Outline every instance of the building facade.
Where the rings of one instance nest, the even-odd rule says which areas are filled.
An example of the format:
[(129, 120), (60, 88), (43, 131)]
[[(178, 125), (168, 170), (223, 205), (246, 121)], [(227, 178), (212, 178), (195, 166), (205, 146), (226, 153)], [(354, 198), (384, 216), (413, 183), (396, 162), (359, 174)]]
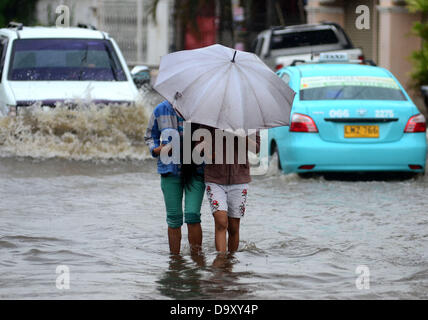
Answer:
[(54, 26), (60, 14), (56, 10), (62, 5), (68, 6), (69, 10), (70, 26), (75, 26), (79, 23), (92, 25), (98, 29), (107, 32), (115, 39), (124, 55), (127, 62), (130, 66), (141, 64), (152, 66), (159, 65), (160, 57), (168, 53), (172, 42), (173, 32), (173, 17), (172, 13), (173, 5), (173, 0), (160, 0), (157, 8), (156, 17), (156, 21), (153, 20), (150, 10), (150, 0), (39, 0), (37, 4), (36, 17), (39, 24)]

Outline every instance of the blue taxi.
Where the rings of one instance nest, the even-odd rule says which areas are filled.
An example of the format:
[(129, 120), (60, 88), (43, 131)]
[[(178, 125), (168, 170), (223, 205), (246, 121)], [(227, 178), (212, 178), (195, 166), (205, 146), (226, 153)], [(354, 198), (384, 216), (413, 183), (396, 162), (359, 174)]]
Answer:
[(269, 155), (277, 154), (279, 166), (285, 173), (322, 172), (353, 172), (392, 171), (425, 172), (426, 154), (426, 123), (425, 119), (396, 78), (386, 68), (347, 62), (345, 56), (334, 62), (326, 55), (316, 63), (306, 63), (282, 68), (277, 73), (296, 93), (290, 116), (290, 126), (268, 129)]

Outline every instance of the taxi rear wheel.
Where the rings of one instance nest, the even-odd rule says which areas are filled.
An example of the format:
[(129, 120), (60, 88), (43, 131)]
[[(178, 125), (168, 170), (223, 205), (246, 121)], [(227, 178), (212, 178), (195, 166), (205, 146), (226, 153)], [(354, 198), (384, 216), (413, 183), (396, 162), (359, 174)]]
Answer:
[(282, 170), (281, 162), (278, 149), (276, 144), (277, 143), (273, 142), (271, 155), (270, 160), (270, 165), (274, 165), (277, 166), (278, 169)]

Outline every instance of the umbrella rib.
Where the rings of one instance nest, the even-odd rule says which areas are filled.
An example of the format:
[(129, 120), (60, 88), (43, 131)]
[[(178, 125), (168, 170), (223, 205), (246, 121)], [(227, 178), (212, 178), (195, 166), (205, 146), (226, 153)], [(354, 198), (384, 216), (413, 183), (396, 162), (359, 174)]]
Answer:
[[(212, 68), (208, 70), (203, 74), (199, 75), (198, 77), (194, 79), (193, 83), (191, 84), (183, 90), (182, 94), (184, 95), (184, 92), (193, 86), (191, 85), (197, 83), (199, 79), (205, 76), (207, 72), (212, 71), (210, 70), (215, 69), (214, 67)], [(191, 114), (188, 116), (190, 117), (193, 115)], [(223, 99), (224, 101), (224, 98)]]
[[(158, 86), (166, 82), (171, 78), (179, 74), (188, 70), (189, 69), (188, 67), (182, 68), (184, 67), (178, 68), (181, 66), (179, 65), (175, 67), (176, 69), (168, 78), (164, 79), (158, 83), (155, 84), (155, 86)], [(219, 62), (213, 62), (208, 64), (208, 65), (212, 65), (214, 66), (206, 71), (211, 71), (209, 70), (213, 69), (219, 65)], [(205, 67), (207, 65), (206, 63)]]
[[(219, 116), (221, 114), (224, 108), (224, 102), (226, 95), (227, 89), (228, 91), (228, 87), (227, 85), (225, 90), (224, 90), (221, 106), (221, 108), (219, 112)], [(231, 70), (230, 66), (228, 70), (228, 75), (226, 83), (228, 83), (230, 78)]]
[[(225, 55), (230, 51), (232, 52), (236, 50), (229, 48), (228, 49), (230, 50), (223, 50), (223, 53), (222, 51), (221, 55), (217, 53), (212, 53), (206, 50), (209, 47), (205, 47), (206, 48), (195, 49), (199, 51), (197, 52), (200, 54), (212, 57), (219, 59), (224, 59), (228, 61), (230, 61), (230, 57), (227, 57), (226, 59)], [(219, 45), (211, 45), (210, 47), (217, 46)]]
[[(260, 107), (259, 99), (258, 99), (255, 91), (251, 84), (246, 78), (247, 77), (242, 77), (247, 83), (249, 87), (253, 93), (254, 96), (257, 102), (257, 105), (260, 111), (261, 116), (263, 120), (263, 123), (265, 123), (265, 119), (261, 108)], [(239, 72), (240, 76), (241, 76), (242, 71), (242, 67), (241, 69), (238, 65), (238, 67), (241, 72)], [(255, 129), (257, 129), (256, 127)]]
[[(286, 104), (292, 105), (294, 93), (289, 87), (285, 90), (283, 81), (278, 77), (256, 56), (243, 52), (236, 63), (230, 63), (230, 58), (236, 54), (236, 50), (218, 45), (193, 50), (188, 56), (187, 52), (172, 53), (169, 59), (162, 58), (158, 77), (154, 88), (166, 97), (172, 99), (170, 91), (174, 94), (178, 90), (183, 96), (177, 102), (178, 110), (181, 104), (185, 105), (187, 111), (185, 115), (188, 120), (194, 120), (199, 117), (208, 119), (214, 127), (228, 127), (233, 128), (242, 126), (247, 129), (251, 127), (255, 129), (264, 128), (273, 124), (286, 121), (285, 114), (277, 105)], [(279, 121), (276, 117), (284, 114), (284, 120)], [(201, 108), (201, 104), (206, 105), (208, 109)], [(258, 108), (260, 114), (256, 113)]]
[[(264, 72), (268, 72), (268, 70), (258, 70), (253, 67), (249, 65), (248, 64), (247, 68), (253, 70), (255, 75), (258, 75), (261, 71)], [(288, 95), (283, 95), (284, 97), (290, 105), (292, 104), (293, 100), (293, 98), (292, 98), (291, 102)], [(280, 90), (277, 86), (273, 85), (272, 84), (272, 89), (273, 87), (276, 91), (280, 91)], [(274, 80), (269, 79), (269, 82), (273, 84), (275, 84), (276, 79)], [(290, 90), (293, 90), (288, 86), (286, 87)], [(281, 81), (282, 81), (279, 77), (277, 78)], [(292, 95), (293, 96), (294, 98), (294, 95)], [(270, 70), (269, 71), (270, 73)]]

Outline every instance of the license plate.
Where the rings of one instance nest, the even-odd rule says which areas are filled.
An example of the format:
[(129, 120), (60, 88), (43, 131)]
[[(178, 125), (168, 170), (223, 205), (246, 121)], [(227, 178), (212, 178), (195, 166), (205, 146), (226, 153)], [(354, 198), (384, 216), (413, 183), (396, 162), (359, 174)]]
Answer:
[(379, 136), (379, 126), (377, 125), (345, 125), (344, 128), (344, 137), (347, 138), (378, 138)]

